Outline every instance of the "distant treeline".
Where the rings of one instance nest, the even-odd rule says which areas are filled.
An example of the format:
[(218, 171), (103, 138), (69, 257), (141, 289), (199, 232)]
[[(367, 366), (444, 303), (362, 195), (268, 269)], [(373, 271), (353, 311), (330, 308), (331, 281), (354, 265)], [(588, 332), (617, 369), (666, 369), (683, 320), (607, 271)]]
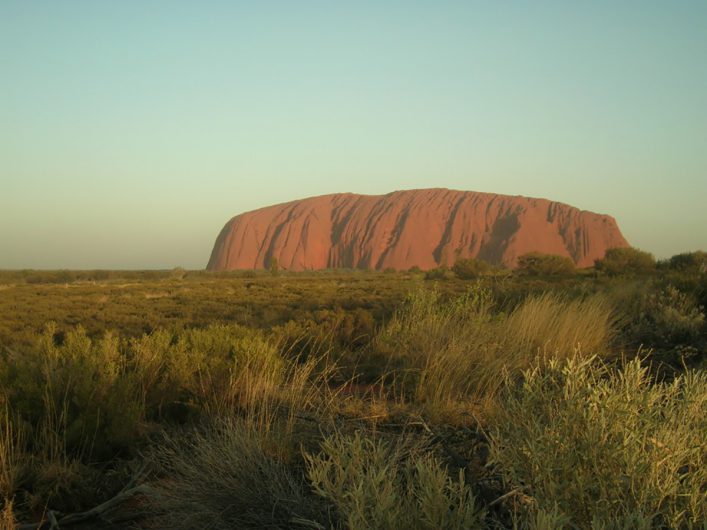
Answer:
[[(652, 254), (633, 248), (617, 248), (608, 250), (604, 258), (596, 261), (594, 267), (578, 270), (570, 258), (562, 256), (532, 252), (519, 257), (517, 267), (511, 271), (476, 258), (457, 260), (451, 268), (444, 266), (424, 271), (430, 279), (441, 279), (450, 274), (466, 279), (493, 274), (517, 274), (541, 276), (555, 276), (594, 271), (610, 275), (646, 274), (669, 271), (700, 273), (707, 272), (707, 252), (700, 251), (680, 253), (664, 260), (656, 260)], [(63, 283), (115, 280), (153, 280), (190, 277), (231, 278), (253, 278), (262, 275), (294, 274), (307, 276), (311, 275), (374, 274), (378, 272), (370, 269), (353, 269), (337, 268), (295, 272), (283, 270), (274, 259), (269, 269), (246, 269), (227, 271), (188, 270), (181, 267), (159, 270), (110, 270), (106, 269), (76, 270), (63, 269), (55, 270), (0, 270), (0, 283), (13, 283), (21, 282), (30, 284)], [(417, 273), (424, 272), (418, 267), (412, 267), (405, 272), (387, 268), (384, 273), (401, 272)]]

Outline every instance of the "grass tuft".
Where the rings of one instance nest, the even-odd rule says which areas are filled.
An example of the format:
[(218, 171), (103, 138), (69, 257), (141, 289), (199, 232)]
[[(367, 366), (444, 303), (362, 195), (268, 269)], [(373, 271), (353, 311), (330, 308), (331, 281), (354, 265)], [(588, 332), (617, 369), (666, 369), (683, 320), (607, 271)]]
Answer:
[(176, 529), (210, 528), (215, 530), (236, 528), (269, 529), (325, 528), (321, 523), (326, 522), (326, 513), (303, 481), (291, 472), (285, 464), (278, 459), (277, 451), (269, 451), (273, 440), (238, 420), (230, 420), (189, 436), (165, 436), (163, 443), (156, 447), (152, 455), (159, 468), (163, 470), (165, 477), (155, 483), (154, 492), (148, 501), (154, 513), (153, 527)]

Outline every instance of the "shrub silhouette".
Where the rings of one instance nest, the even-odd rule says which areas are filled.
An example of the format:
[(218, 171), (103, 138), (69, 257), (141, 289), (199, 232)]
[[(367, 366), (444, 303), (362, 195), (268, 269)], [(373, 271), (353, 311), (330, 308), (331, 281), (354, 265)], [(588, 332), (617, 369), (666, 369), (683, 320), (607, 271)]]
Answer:
[(703, 273), (707, 272), (707, 252), (700, 251), (677, 254), (671, 257), (668, 261), (668, 266), (670, 269), (682, 272), (697, 273)]

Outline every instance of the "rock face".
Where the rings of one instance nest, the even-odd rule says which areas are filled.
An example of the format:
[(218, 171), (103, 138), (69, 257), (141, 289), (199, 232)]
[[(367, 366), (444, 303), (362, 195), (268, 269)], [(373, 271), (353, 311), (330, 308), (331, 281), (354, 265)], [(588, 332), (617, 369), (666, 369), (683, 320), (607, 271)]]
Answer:
[(629, 246), (612, 217), (581, 210), (562, 203), (541, 199), (442, 189), (396, 191), (379, 197), (346, 193), (320, 196), (262, 208), (236, 216), (223, 227), (215, 243), (207, 269), (218, 270), (266, 268), (274, 257), (282, 269), (299, 270), (341, 267), (383, 269), (387, 268), (406, 269), (416, 266), (427, 270), (442, 265), (451, 266), (459, 258), (475, 257), (506, 267), (514, 267), (518, 257), (530, 251), (568, 256), (580, 267), (590, 266), (610, 248)]

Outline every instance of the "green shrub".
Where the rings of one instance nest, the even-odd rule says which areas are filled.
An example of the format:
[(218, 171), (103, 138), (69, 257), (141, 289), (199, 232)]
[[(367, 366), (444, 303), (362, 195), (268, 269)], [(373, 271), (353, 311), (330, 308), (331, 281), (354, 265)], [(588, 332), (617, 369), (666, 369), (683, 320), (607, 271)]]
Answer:
[(516, 271), (521, 274), (540, 276), (568, 275), (575, 272), (575, 265), (571, 258), (564, 256), (533, 252), (522, 255), (518, 258)]
[(381, 439), (376, 440), (365, 437), (358, 432), (352, 436), (333, 435), (323, 440), (320, 454), (306, 456), (308, 477), (315, 492), (335, 508), (338, 521), (344, 528), (360, 530), (391, 530), (426, 529), (433, 530), (482, 528), (484, 514), (477, 505), (474, 495), (465, 481), (463, 472), (452, 478), (440, 461), (428, 454), (406, 447), (404, 443), (390, 444)]
[(655, 282), (636, 282), (632, 284), (623, 283), (613, 290), (612, 296), (622, 315), (623, 328), (622, 337), (630, 347), (644, 346), (659, 349), (663, 353), (676, 347), (689, 346), (699, 347), (705, 324), (704, 308), (699, 305), (692, 294), (688, 294), (669, 283), (663, 287)]
[(509, 380), (502, 409), (492, 431), (491, 459), (504, 478), (507, 490), (519, 492), (527, 498), (520, 511), (521, 526), (534, 518), (552, 513), (565, 521), (564, 528), (701, 528), (707, 517), (707, 447), (703, 441), (707, 428), (707, 373), (690, 371), (668, 384), (653, 383), (639, 360), (628, 362), (619, 370), (610, 370), (595, 359), (553, 361), (526, 371), (520, 388)]
[(143, 416), (142, 404), (136, 399), (134, 382), (126, 373), (125, 360), (120, 350), (120, 341), (109, 332), (100, 340), (92, 341), (81, 327), (67, 332), (61, 345), (55, 342), (56, 326), (48, 325), (35, 349), (22, 354), (10, 355), (4, 363), (0, 363), (0, 381), (7, 390), (7, 398), (13, 411), (32, 427), (31, 434), (37, 444), (42, 445), (48, 459), (53, 460), (66, 451), (74, 455), (107, 457), (116, 448), (126, 448), (133, 444), (135, 433)]
[(656, 264), (655, 259), (652, 254), (640, 250), (635, 248), (627, 247), (629, 248), (613, 248), (607, 250), (603, 259), (596, 260), (595, 265), (596, 269), (609, 275), (644, 274), (649, 273), (655, 270)]
[(694, 299), (672, 286), (668, 286), (657, 293), (650, 293), (645, 302), (644, 309), (641, 313), (639, 323), (641, 335), (646, 336), (651, 343), (658, 343), (655, 345), (691, 343), (699, 337), (705, 321), (705, 316), (702, 308), (695, 303)]
[(461, 259), (456, 261), (452, 269), (456, 276), (463, 280), (474, 279), (489, 273), (492, 269), (491, 265), (486, 261), (479, 259)]

